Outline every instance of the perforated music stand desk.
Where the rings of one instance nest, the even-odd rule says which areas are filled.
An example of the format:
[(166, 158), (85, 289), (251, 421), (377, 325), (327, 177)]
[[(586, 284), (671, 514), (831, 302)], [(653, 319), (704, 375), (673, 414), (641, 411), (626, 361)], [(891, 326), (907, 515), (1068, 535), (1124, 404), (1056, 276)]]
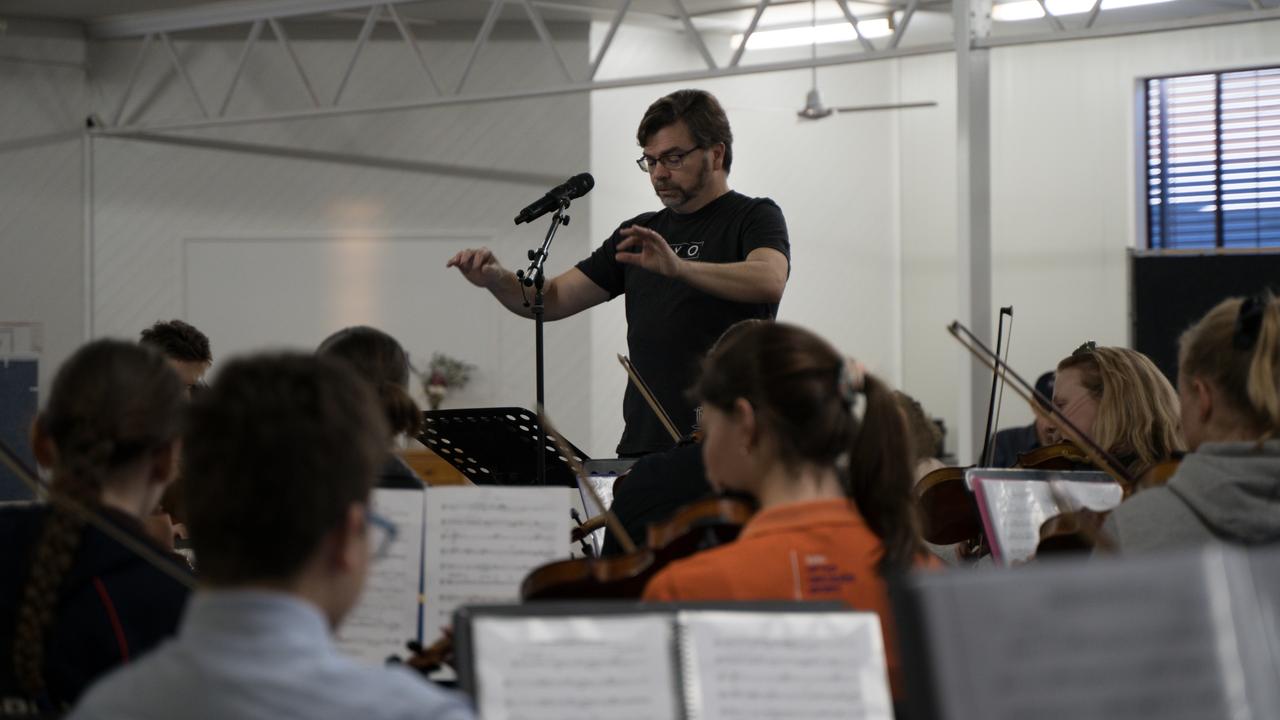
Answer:
[[(486, 408), (424, 411), (424, 428), (417, 438), (476, 485), (536, 485), (539, 419), (534, 412), (518, 407)], [(546, 445), (540, 449), (546, 456), (546, 481), (549, 486), (577, 487), (576, 475), (548, 436)], [(589, 460), (582, 451), (566, 440), (579, 463)]]

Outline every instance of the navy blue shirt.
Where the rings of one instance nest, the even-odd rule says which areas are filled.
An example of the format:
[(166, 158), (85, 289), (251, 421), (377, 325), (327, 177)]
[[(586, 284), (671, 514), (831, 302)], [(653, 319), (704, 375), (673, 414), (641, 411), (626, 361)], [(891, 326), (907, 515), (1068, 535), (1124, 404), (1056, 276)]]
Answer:
[[(94, 680), (113, 668), (130, 661), (175, 632), (189, 593), (188, 588), (94, 527), (85, 527), (72, 564), (61, 584), (53, 621), (46, 632), (44, 677), (48, 693), (46, 711), (69, 707)], [(0, 508), (0, 631), (0, 716), (23, 717), (21, 707), (34, 708), (33, 700), (20, 691), (13, 669), (13, 645), (17, 610), (30, 569), (31, 555), (49, 511), (45, 504)], [(142, 542), (153, 544), (138, 520), (112, 509), (99, 509), (115, 527)], [(175, 558), (172, 564), (182, 572), (188, 572)], [(158, 556), (164, 552), (155, 544)]]
[[(743, 261), (754, 249), (771, 248), (790, 258), (789, 238), (781, 209), (769, 198), (751, 198), (732, 190), (695, 212), (683, 215), (669, 209), (641, 214), (622, 224), (595, 252), (576, 267), (613, 298), (625, 294), (629, 353), (633, 364), (681, 433), (688, 434), (694, 423), (694, 406), (686, 393), (698, 377), (702, 357), (725, 329), (744, 319), (773, 319), (777, 315), (778, 303), (741, 303), (716, 297), (674, 279), (615, 260), (621, 229), (634, 224), (647, 227), (662, 235), (681, 259), (698, 262), (729, 263)], [(625, 429), (617, 450), (619, 455), (631, 456), (669, 449), (676, 444), (634, 387), (628, 384), (623, 405)]]

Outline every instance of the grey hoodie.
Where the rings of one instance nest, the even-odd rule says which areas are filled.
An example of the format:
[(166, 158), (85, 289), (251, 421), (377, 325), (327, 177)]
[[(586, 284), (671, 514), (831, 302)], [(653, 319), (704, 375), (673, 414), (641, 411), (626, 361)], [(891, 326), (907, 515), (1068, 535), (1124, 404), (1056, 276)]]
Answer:
[(1246, 545), (1263, 544), (1280, 541), (1280, 440), (1271, 440), (1259, 447), (1254, 442), (1204, 443), (1194, 453), (1188, 454), (1166, 486), (1142, 491), (1127, 500), (1111, 513), (1103, 531), (1115, 540), (1119, 551), (1129, 553), (1201, 545), (1217, 540)]

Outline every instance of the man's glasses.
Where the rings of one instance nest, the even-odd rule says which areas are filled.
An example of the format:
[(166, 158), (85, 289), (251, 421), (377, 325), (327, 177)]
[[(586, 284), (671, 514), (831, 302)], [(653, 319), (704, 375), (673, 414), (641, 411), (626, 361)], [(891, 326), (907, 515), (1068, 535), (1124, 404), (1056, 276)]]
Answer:
[(374, 561), (384, 559), (389, 554), (390, 548), (398, 536), (398, 528), (391, 520), (369, 509), (366, 514), (370, 536), (371, 557)]
[(649, 173), (660, 163), (666, 168), (671, 170), (678, 169), (683, 165), (685, 156), (701, 148), (696, 146), (687, 150), (670, 152), (656, 158), (647, 155), (643, 155), (636, 160), (637, 165), (644, 173)]

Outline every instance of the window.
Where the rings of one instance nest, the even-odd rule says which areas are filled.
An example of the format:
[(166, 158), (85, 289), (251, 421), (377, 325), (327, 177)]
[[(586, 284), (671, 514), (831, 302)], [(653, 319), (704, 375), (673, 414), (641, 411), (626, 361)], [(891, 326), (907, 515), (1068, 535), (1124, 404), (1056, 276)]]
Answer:
[(1155, 249), (1212, 248), (1255, 248), (1280, 246), (1280, 67), (1146, 80), (1146, 129), (1148, 246)]

